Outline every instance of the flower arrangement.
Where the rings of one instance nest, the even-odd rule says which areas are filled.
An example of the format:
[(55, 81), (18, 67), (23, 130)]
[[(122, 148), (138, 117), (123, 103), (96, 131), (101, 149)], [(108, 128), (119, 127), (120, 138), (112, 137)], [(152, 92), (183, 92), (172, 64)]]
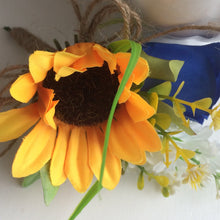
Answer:
[[(20, 75), (13, 83), (9, 83), (11, 96), (19, 106), (0, 113), (0, 141), (4, 142), (17, 139), (24, 135), (23, 139), (13, 161), (12, 174), (14, 178), (23, 178), (22, 186), (28, 186), (41, 177), (44, 194), (45, 204), (49, 204), (56, 194), (59, 187), (68, 179), (78, 192), (86, 194), (69, 219), (75, 219), (80, 212), (103, 187), (110, 190), (115, 188), (125, 172), (133, 167), (139, 171), (137, 186), (141, 191), (144, 187), (144, 174), (161, 186), (161, 192), (166, 198), (174, 192), (176, 187), (183, 183), (187, 183), (196, 189), (204, 186), (207, 180), (214, 177), (216, 184), (218, 198), (220, 191), (220, 147), (209, 141), (213, 129), (218, 131), (220, 127), (220, 113), (219, 104), (215, 105), (219, 97), (220, 79), (219, 52), (220, 44), (216, 43), (204, 46), (188, 46), (154, 43), (137, 43), (140, 21), (134, 11), (123, 1), (116, 0), (112, 6), (104, 6), (100, 13), (95, 15), (92, 23), (86, 29), (87, 16), (82, 16), (76, 1), (71, 1), (78, 17), (81, 22), (79, 34), (74, 45), (67, 43), (64, 49), (56, 42), (57, 50), (37, 40), (39, 48), (35, 48), (29, 57), (28, 71)], [(110, 43), (95, 43), (90, 36), (95, 32), (94, 21), (99, 20), (104, 11), (115, 11), (116, 7), (122, 14), (125, 21), (122, 30), (123, 40), (114, 40), (114, 35)], [(22, 33), (29, 38), (37, 39), (29, 33), (22, 29), (12, 29), (4, 28), (23, 45), (20, 37), (15, 33)], [(210, 128), (199, 126), (209, 115), (211, 120)], [(7, 99), (1, 96), (1, 107), (11, 103), (11, 98)], [(100, 1), (95, 0), (89, 5), (89, 9)], [(31, 42), (25, 47), (31, 52)], [(97, 181), (91, 186), (94, 175)], [(2, 75), (11, 70), (10, 68), (2, 72)], [(136, 26), (130, 24), (135, 19)], [(128, 11), (133, 19), (129, 19)], [(169, 30), (161, 34), (168, 33), (173, 30)], [(205, 80), (206, 88), (202, 87)], [(4, 88), (1, 93), (5, 92)]]

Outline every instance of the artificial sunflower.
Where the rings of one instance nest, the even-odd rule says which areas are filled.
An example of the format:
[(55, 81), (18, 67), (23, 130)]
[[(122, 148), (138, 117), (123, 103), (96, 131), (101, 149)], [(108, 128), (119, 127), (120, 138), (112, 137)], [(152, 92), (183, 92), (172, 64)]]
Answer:
[[(30, 72), (20, 76), (11, 86), (10, 91), (12, 97), (21, 102), (28, 103), (37, 92), (38, 101), (20, 109), (15, 109), (0, 113), (0, 141), (6, 141), (17, 138), (34, 126), (30, 132), (23, 140), (16, 154), (12, 168), (12, 176), (17, 177), (24, 177), (37, 172), (50, 160), (50, 177), (53, 185), (60, 185), (68, 178), (76, 190), (84, 193), (90, 185), (94, 174), (99, 180), (106, 123), (113, 100), (124, 74), (130, 58), (131, 53), (119, 53), (113, 54), (108, 50), (95, 43), (78, 43), (61, 51), (55, 52), (35, 51), (29, 58), (29, 68)], [(139, 58), (136, 66), (122, 93), (117, 106), (112, 124), (103, 180), (103, 186), (111, 190), (118, 184), (121, 174), (121, 159), (140, 166), (146, 162), (145, 151), (155, 152), (161, 150), (161, 142), (153, 126), (147, 120), (156, 112), (151, 106), (137, 94), (130, 90), (132, 83), (139, 84), (146, 79), (149, 69), (145, 59)]]

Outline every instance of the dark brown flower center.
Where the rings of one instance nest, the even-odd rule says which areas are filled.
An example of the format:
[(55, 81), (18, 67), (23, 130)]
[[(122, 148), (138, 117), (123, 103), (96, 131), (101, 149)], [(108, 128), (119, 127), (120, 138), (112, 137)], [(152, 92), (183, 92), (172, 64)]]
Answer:
[(60, 120), (68, 124), (72, 124), (78, 126), (88, 126), (95, 125), (106, 120), (109, 114), (113, 100), (117, 91), (119, 85), (118, 76), (119, 72), (117, 71), (113, 74), (110, 73), (108, 65), (105, 61), (102, 67), (88, 68), (86, 72), (81, 73), (77, 72), (67, 77), (61, 77), (59, 81), (55, 81), (55, 72), (52, 70), (49, 71), (46, 77), (43, 82), (43, 87), (53, 89), (55, 94), (54, 100), (59, 100), (59, 102), (56, 106), (55, 111), (55, 116)]

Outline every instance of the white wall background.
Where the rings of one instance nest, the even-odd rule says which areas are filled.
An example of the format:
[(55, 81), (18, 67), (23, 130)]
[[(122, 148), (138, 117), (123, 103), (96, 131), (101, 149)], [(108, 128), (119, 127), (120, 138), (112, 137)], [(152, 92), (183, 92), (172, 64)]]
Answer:
[[(220, 219), (220, 201), (215, 199), (216, 192), (214, 183), (212, 183), (206, 188), (201, 189), (197, 192), (191, 189), (188, 185), (178, 189), (175, 195), (168, 198), (163, 197), (154, 183), (146, 183), (144, 191), (137, 190), (136, 183), (138, 174), (133, 171), (131, 171), (122, 177), (120, 182), (116, 189), (112, 191), (102, 190), (100, 194), (87, 206), (77, 219), (82, 220), (94, 220), (98, 219), (110, 220), (114, 219), (141, 220), (145, 219), (152, 220), (192, 220), (204, 220), (209, 219), (216, 220)], [(16, 150), (15, 146), (6, 156), (0, 159), (0, 220), (38, 220), (42, 219), (49, 220), (66, 220), (70, 215), (83, 196), (75, 191), (69, 182), (62, 185), (56, 197), (49, 207), (44, 206), (40, 180), (27, 189), (21, 188), (18, 180), (11, 178), (11, 165)], [(73, 42), (73, 30), (76, 29), (76, 20), (72, 9), (68, 0), (0, 0), (0, 28), (4, 26), (21, 26), (27, 28), (48, 42), (52, 42), (52, 38), (56, 38), (63, 42), (66, 40)], [(13, 41), (4, 30), (0, 29), (0, 66), (1, 69), (10, 64), (20, 64), (27, 63), (28, 54)], [(183, 39), (176, 40), (188, 43), (198, 43), (198, 40), (206, 43), (212, 40), (217, 41), (217, 38), (208, 40), (196, 37), (197, 38)], [(199, 0), (214, 10), (218, 6), (219, 0), (206, 1)], [(219, 13), (211, 14), (218, 19)], [(155, 8), (151, 4), (147, 7)], [(155, 13), (152, 18), (154, 21)], [(202, 17), (201, 19), (210, 19)], [(168, 41), (172, 42), (172, 38)]]

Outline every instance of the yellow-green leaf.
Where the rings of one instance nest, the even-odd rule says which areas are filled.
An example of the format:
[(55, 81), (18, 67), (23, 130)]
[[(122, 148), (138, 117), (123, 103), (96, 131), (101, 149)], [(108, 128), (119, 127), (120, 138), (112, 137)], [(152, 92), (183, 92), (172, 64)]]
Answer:
[(167, 81), (165, 82), (160, 84), (156, 86), (151, 89), (150, 88), (150, 92), (154, 92), (158, 94), (158, 95), (162, 95), (169, 96), (169, 95), (171, 91), (171, 87), (172, 88), (171, 82)]
[(163, 147), (161, 153), (165, 154), (165, 161), (164, 163), (168, 169), (169, 165), (170, 167), (171, 161), (169, 161), (169, 154), (170, 150), (169, 145), (169, 139), (165, 136), (164, 136), (162, 141), (162, 145)]
[(174, 76), (175, 80), (176, 81), (178, 77), (180, 71), (184, 64), (184, 61), (176, 60), (172, 60), (169, 62), (169, 66)]
[(157, 111), (158, 103), (158, 96), (156, 92), (149, 93), (145, 91), (141, 91), (138, 93), (146, 102), (147, 100), (148, 104), (152, 106), (155, 110), (156, 111)]
[(195, 152), (191, 150), (178, 148), (176, 154), (176, 159), (178, 159), (181, 155), (183, 159), (186, 160), (190, 159), (194, 157), (196, 153)]
[(160, 113), (164, 113), (168, 114), (171, 118), (172, 123), (176, 124), (177, 126), (188, 134), (191, 135), (195, 135), (195, 133), (190, 127), (186, 127), (184, 124), (184, 122), (180, 119), (182, 118), (177, 117), (175, 113), (174, 112), (173, 108), (167, 104), (161, 101), (159, 101), (158, 106), (158, 111), (156, 112)]
[(131, 45), (129, 40), (118, 40), (120, 41), (111, 42), (113, 43), (109, 44), (108, 48), (112, 53), (125, 52), (129, 51), (131, 49)]
[(168, 129), (171, 123), (171, 118), (168, 114), (164, 113), (158, 113), (153, 117), (156, 119), (156, 123), (164, 130)]
[(142, 51), (141, 56), (141, 57), (145, 58), (148, 62), (149, 63), (150, 71), (149, 77), (154, 79), (158, 79), (168, 81), (174, 82), (177, 80), (178, 76), (179, 73), (184, 63), (184, 61), (176, 60), (167, 60), (161, 59), (147, 55), (144, 51)]
[(191, 103), (190, 107), (192, 108), (193, 114), (194, 116), (195, 114), (195, 110), (199, 108), (205, 109), (209, 109), (209, 107), (210, 107), (212, 103), (212, 99), (210, 98), (205, 98), (198, 100), (192, 103)]
[(179, 103), (174, 101), (173, 104), (173, 108), (174, 112), (176, 115), (177, 116), (181, 118), (184, 117), (183, 114), (186, 110), (185, 106)]

